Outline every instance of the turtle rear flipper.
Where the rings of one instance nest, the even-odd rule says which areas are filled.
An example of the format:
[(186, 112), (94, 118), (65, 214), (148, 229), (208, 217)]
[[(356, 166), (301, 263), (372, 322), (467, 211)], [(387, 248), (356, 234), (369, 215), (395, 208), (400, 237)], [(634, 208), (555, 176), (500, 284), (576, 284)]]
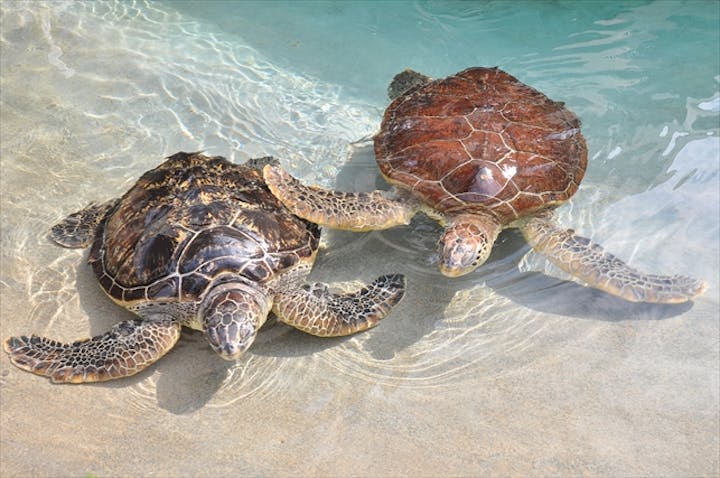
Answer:
[(307, 284), (297, 289), (283, 293), (276, 299), (274, 310), (281, 321), (312, 335), (327, 337), (348, 335), (368, 329), (378, 324), (402, 298), (405, 290), (404, 276), (400, 274), (392, 274), (379, 277), (372, 283), (353, 293), (343, 294), (332, 294), (326, 285), (321, 283)]
[(690, 300), (704, 291), (707, 286), (705, 282), (681, 275), (669, 276), (646, 274), (634, 269), (618, 258), (607, 252), (600, 246), (586, 238), (574, 234), (573, 230), (560, 228), (545, 217), (534, 217), (521, 223), (520, 228), (525, 238), (534, 250), (544, 255), (557, 266), (593, 287), (633, 302), (666, 303), (682, 303)]
[(24, 370), (48, 377), (54, 382), (82, 383), (87, 382), (99, 382), (134, 375), (159, 359), (172, 348), (180, 336), (181, 327), (178, 322), (170, 319), (151, 321), (133, 319), (116, 324), (109, 332), (92, 338), (66, 344), (47, 338), (35, 336), (10, 337), (5, 343), (5, 348), (13, 364)]
[(280, 167), (268, 165), (263, 168), (264, 179), (273, 194), (294, 214), (313, 223), (334, 228), (359, 232), (385, 229), (399, 225), (408, 224), (418, 209), (408, 202), (389, 199), (380, 191), (350, 193), (322, 189), (317, 187), (305, 186)]
[(91, 204), (83, 209), (72, 214), (67, 217), (59, 223), (53, 226), (50, 233), (50, 237), (58, 244), (64, 247), (73, 248), (83, 248), (89, 246), (94, 239), (97, 228), (107, 214), (117, 203), (119, 199), (114, 199), (101, 204)]

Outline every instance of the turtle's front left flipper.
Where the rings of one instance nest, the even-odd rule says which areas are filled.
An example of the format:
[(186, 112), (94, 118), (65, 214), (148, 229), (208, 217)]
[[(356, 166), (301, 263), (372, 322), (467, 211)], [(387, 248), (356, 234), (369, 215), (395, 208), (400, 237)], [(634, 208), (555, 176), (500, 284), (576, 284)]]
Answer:
[(554, 264), (593, 287), (633, 302), (666, 303), (682, 303), (690, 300), (704, 291), (707, 286), (705, 282), (681, 275), (669, 276), (646, 274), (636, 270), (588, 239), (574, 234), (573, 230), (560, 228), (546, 217), (539, 216), (527, 219), (521, 222), (519, 226), (525, 238), (534, 250), (544, 255)]
[(294, 214), (313, 223), (338, 229), (360, 232), (385, 229), (399, 225), (408, 224), (418, 209), (409, 202), (390, 199), (382, 191), (362, 192), (340, 192), (304, 185), (280, 167), (268, 165), (263, 168), (264, 179), (273, 194)]
[(5, 343), (5, 348), (13, 364), (24, 370), (48, 377), (54, 382), (82, 383), (87, 382), (97, 382), (134, 375), (159, 359), (172, 348), (180, 336), (181, 325), (176, 321), (168, 319), (152, 321), (133, 319), (116, 324), (109, 332), (92, 338), (66, 344), (47, 338), (35, 336), (10, 337)]
[(353, 293), (343, 294), (333, 294), (325, 284), (319, 283), (305, 285), (297, 289), (282, 293), (276, 299), (274, 310), (280, 320), (311, 335), (327, 337), (348, 335), (365, 330), (377, 325), (401, 299), (405, 290), (404, 276), (400, 274), (392, 274), (379, 277), (372, 283)]
[(64, 247), (73, 248), (83, 248), (89, 246), (95, 237), (97, 228), (110, 210), (118, 203), (119, 199), (113, 199), (101, 204), (91, 204), (81, 210), (70, 215), (60, 222), (52, 227), (50, 237), (58, 244)]

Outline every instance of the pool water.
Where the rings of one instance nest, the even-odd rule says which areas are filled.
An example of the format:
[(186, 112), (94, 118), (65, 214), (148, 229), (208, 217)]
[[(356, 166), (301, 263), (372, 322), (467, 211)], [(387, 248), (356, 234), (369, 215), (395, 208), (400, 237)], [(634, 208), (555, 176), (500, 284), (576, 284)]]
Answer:
[(0, 476), (421, 476), (718, 475), (719, 436), (720, 95), (720, 3), (703, 1), (469, 2), (273, 2), (200, 0), (164, 2), (116, 1), (7, 1), (0, 4), (0, 336), (36, 333), (67, 341), (102, 333), (130, 315), (105, 297), (86, 262), (87, 251), (58, 248), (47, 239), (48, 228), (73, 210), (122, 194), (141, 174), (178, 150), (201, 151), (239, 161), (271, 154), (305, 182), (351, 190), (386, 188), (375, 169), (371, 139), (387, 104), (386, 87), (394, 74), (409, 67), (439, 78), (471, 66), (498, 66), (567, 106), (581, 118), (589, 149), (589, 168), (578, 193), (557, 212), (559, 222), (596, 241), (637, 268), (653, 273), (682, 274), (707, 280), (709, 290), (694, 302), (680, 305), (632, 304), (580, 285), (530, 251), (518, 231), (503, 231), (488, 263), (474, 273), (455, 280), (439, 275), (435, 247), (440, 227), (420, 216), (408, 227), (362, 234), (328, 231), (312, 277), (325, 282), (367, 281), (382, 273), (404, 272), (409, 286), (403, 302), (376, 329), (344, 339), (317, 339), (275, 322), (266, 325), (252, 349), (235, 364), (220, 360), (200, 333), (186, 331), (175, 349), (151, 368), (131, 378), (97, 385), (61, 386), (21, 371), (0, 356)]

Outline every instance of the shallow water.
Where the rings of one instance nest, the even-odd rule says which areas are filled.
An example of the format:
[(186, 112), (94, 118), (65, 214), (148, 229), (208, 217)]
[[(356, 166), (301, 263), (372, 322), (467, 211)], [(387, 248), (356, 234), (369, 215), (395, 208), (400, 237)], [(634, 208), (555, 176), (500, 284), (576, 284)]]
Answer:
[(150, 369), (129, 379), (97, 385), (58, 386), (14, 368), (4, 356), (0, 360), (0, 476), (253, 475), (391, 476), (496, 475), (718, 475), (719, 385), (718, 322), (720, 109), (719, 6), (712, 2), (288, 2), (2, 2), (0, 44), (1, 336), (34, 332), (66, 341), (99, 333), (130, 315), (106, 299), (85, 263), (86, 251), (58, 249), (45, 237), (49, 227), (70, 211), (123, 193), (140, 174), (177, 150), (202, 150), (238, 161), (271, 153), (305, 181), (360, 191), (380, 186), (369, 142), (386, 104), (385, 88), (392, 75), (407, 66), (440, 77), (472, 65), (497, 65), (570, 107), (582, 119), (590, 153), (590, 166), (578, 194), (558, 212), (560, 222), (603, 244), (610, 251), (649, 272), (692, 275), (709, 281), (708, 292), (693, 303), (675, 306), (631, 304), (573, 282), (530, 251), (516, 231), (503, 232), (488, 264), (474, 274), (453, 281), (440, 276), (433, 252), (439, 228), (421, 217), (408, 227), (361, 235), (328, 231), (313, 277), (328, 282), (365, 280), (394, 270), (407, 275), (409, 290), (401, 305), (376, 329), (345, 339), (316, 339), (279, 324), (268, 324), (249, 353), (234, 365), (218, 359), (201, 334), (187, 331), (175, 349)]

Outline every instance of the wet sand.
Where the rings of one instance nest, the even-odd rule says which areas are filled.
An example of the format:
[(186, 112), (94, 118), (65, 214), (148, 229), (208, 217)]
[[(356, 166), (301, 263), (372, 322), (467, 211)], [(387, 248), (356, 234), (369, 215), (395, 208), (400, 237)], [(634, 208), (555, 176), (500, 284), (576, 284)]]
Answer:
[[(367, 280), (383, 272), (406, 273), (409, 292), (398, 308), (374, 330), (344, 339), (316, 339), (278, 323), (267, 323), (254, 347), (236, 364), (225, 363), (211, 351), (202, 334), (186, 330), (176, 348), (151, 368), (126, 380), (85, 386), (56, 385), (13, 367), (5, 355), (0, 356), (0, 476), (578, 476), (716, 476), (718, 472), (719, 382), (718, 276), (717, 204), (698, 198), (717, 197), (717, 182), (701, 182), (689, 193), (674, 182), (647, 180), (647, 190), (619, 197), (603, 195), (604, 171), (594, 170), (572, 203), (560, 211), (560, 220), (599, 241), (632, 264), (652, 271), (688, 274), (708, 279), (710, 289), (694, 303), (671, 306), (629, 303), (552, 275), (558, 272), (533, 255), (516, 232), (504, 232), (488, 264), (474, 275), (451, 282), (438, 274), (432, 253), (438, 228), (420, 217), (410, 227), (366, 234), (328, 232), (312, 277), (325, 282)], [(0, 336), (37, 333), (68, 341), (101, 333), (131, 315), (105, 298), (86, 263), (87, 251), (61, 249), (51, 244), (45, 233), (58, 219), (90, 202), (120, 194), (143, 172), (177, 150), (204, 147), (238, 161), (260, 154), (277, 154), (307, 180), (366, 190), (377, 182), (367, 144), (348, 149), (349, 141), (372, 132), (373, 115), (356, 111), (358, 127), (321, 128), (347, 113), (339, 99), (322, 120), (315, 109), (301, 113), (320, 122), (317, 135), (295, 140), (287, 129), (282, 144), (262, 132), (262, 124), (241, 137), (242, 125), (189, 137), (181, 129), (202, 116), (203, 108), (168, 122), (142, 123), (161, 99), (114, 102), (107, 64), (82, 72), (76, 68), (93, 55), (76, 48), (97, 26), (87, 19), (76, 39), (70, 32), (79, 25), (75, 17), (40, 8), (32, 15), (4, 6), (0, 99)], [(688, 157), (675, 149), (673, 169), (716, 174), (717, 136)], [(53, 56), (42, 22), (51, 21), (54, 44), (65, 54)], [(300, 166), (320, 152), (329, 163), (315, 169)], [(283, 76), (275, 86), (291, 93), (298, 84)], [(314, 87), (301, 90), (311, 101), (330, 90)], [(92, 48), (110, 48), (115, 30), (108, 25), (104, 42)], [(117, 51), (117, 63), (137, 61), (131, 52)], [(99, 82), (97, 97), (77, 88)], [(229, 138), (252, 146), (242, 149)], [(76, 74), (64, 82), (70, 67)]]

